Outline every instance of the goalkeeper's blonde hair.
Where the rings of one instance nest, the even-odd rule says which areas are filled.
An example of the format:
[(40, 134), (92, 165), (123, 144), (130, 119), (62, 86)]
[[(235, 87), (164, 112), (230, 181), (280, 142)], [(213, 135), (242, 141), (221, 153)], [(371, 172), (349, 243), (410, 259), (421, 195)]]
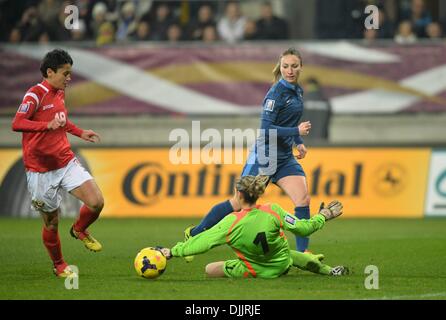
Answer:
[(257, 200), (264, 192), (269, 180), (269, 176), (260, 175), (258, 176), (244, 176), (237, 180), (236, 185), (236, 190), (240, 192), (244, 195), (244, 200), (250, 204), (254, 204)]

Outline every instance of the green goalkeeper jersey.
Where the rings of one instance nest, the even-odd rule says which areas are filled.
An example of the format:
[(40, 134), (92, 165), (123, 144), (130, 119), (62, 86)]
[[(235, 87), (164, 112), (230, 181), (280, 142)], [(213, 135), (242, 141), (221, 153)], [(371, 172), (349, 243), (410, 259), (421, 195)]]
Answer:
[(306, 236), (322, 228), (325, 222), (325, 217), (319, 214), (307, 220), (300, 220), (283, 209), (277, 204), (260, 205), (234, 213), (228, 215), (212, 228), (197, 235), (184, 242), (180, 242), (171, 249), (172, 255), (177, 257), (194, 255), (206, 252), (212, 248), (226, 243), (232, 248), (252, 276), (271, 277), (276, 277), (287, 271), (291, 263), (290, 250), (283, 230), (290, 231), (297, 235)]

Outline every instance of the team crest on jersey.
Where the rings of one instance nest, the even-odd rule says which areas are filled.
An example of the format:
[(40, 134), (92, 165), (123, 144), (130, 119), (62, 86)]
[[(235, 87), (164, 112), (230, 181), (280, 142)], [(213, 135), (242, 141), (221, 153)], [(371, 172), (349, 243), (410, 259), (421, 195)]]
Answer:
[(271, 111), (272, 112), (274, 108), (275, 102), (275, 100), (269, 99), (267, 99), (264, 105), (264, 110), (269, 111)]
[(294, 216), (287, 214), (285, 217), (285, 221), (289, 224), (294, 226), (296, 223), (296, 218)]
[(29, 101), (28, 103), (23, 103), (19, 106), (18, 113), (27, 113), (28, 109), (29, 110), (30, 105)]

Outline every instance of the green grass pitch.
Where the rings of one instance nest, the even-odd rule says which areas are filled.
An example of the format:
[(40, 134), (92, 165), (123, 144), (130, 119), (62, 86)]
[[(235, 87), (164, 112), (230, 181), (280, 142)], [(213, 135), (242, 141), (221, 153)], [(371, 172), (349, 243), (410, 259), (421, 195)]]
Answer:
[[(288, 275), (273, 280), (253, 279), (207, 279), (204, 274), (204, 266), (209, 262), (234, 258), (234, 253), (226, 246), (215, 248), (207, 253), (196, 257), (192, 263), (187, 263), (181, 258), (170, 259), (165, 273), (156, 280), (147, 280), (137, 276), (133, 268), (133, 260), (137, 252), (144, 247), (158, 245), (171, 246), (182, 239), (183, 228), (193, 223), (197, 223), (199, 219), (100, 219), (91, 228), (92, 234), (104, 245), (104, 251), (96, 253), (86, 250), (81, 242), (70, 237), (68, 230), (73, 220), (63, 218), (59, 227), (64, 257), (68, 263), (79, 267), (79, 288), (71, 290), (65, 288), (63, 279), (56, 278), (52, 273), (51, 264), (41, 240), (41, 221), (37, 219), (17, 219), (1, 218), (0, 223), (0, 299), (107, 299), (194, 300), (209, 299), (213, 300), (338, 299), (446, 299), (446, 219), (343, 219), (328, 222), (325, 227), (311, 237), (311, 251), (324, 253), (326, 262), (331, 265), (343, 264), (350, 267), (354, 274), (346, 277), (327, 277), (292, 269)], [(379, 289), (366, 290), (364, 283), (367, 276), (363, 270), (369, 265), (376, 265), (379, 271)], [(287, 234), (289, 241), (294, 249), (294, 236)]]

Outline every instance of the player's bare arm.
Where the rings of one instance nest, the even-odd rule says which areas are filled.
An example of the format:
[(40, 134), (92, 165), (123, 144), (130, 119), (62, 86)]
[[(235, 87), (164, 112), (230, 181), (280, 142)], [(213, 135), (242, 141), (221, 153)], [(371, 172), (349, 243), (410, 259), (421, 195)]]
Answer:
[(82, 135), (81, 133), (81, 138), (86, 141), (88, 141), (94, 143), (95, 143), (100, 141), (100, 137), (99, 134), (98, 134), (92, 130), (88, 129), (89, 130), (83, 130)]

